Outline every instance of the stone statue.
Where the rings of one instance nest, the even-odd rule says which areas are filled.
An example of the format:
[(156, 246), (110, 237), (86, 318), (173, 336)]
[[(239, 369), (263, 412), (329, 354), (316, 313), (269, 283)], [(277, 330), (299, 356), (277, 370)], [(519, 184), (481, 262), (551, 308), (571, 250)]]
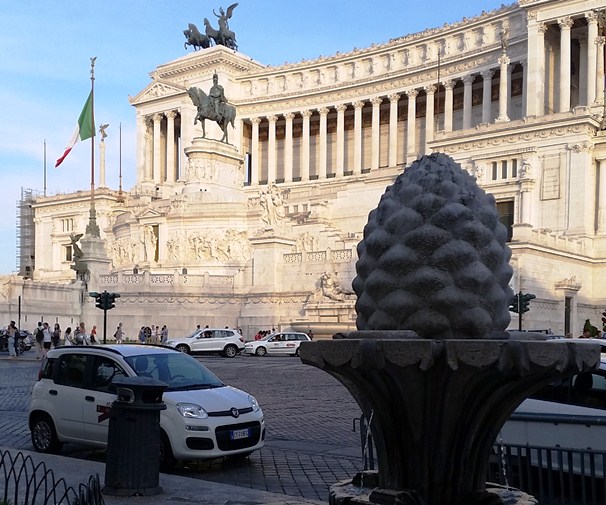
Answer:
[(69, 267), (76, 272), (78, 279), (83, 280), (85, 275), (89, 273), (88, 265), (83, 261), (82, 262), (83, 253), (81, 249), (78, 244), (78, 241), (82, 238), (83, 234), (82, 233), (76, 234), (71, 233), (70, 236), (70, 244), (72, 248), (72, 256), (73, 264)]
[(234, 122), (236, 115), (236, 108), (228, 103), (224, 93), (224, 88), (218, 84), (218, 74), (213, 74), (213, 85), (209, 91), (208, 96), (202, 89), (195, 87), (190, 87), (187, 92), (198, 111), (194, 121), (195, 125), (199, 120), (202, 126), (203, 136), (205, 138), (205, 119), (215, 120), (223, 132), (222, 142), (228, 143), (228, 124), (235, 128)]
[(99, 129), (99, 132), (101, 136), (101, 141), (104, 141), (105, 137), (106, 139), (108, 135), (107, 136), (106, 130), (109, 126), (109, 124), (102, 124)]
[(284, 201), (282, 192), (274, 182), (271, 182), (266, 192), (262, 192), (260, 196), (260, 204), (262, 212), (261, 219), (266, 226), (271, 227), (278, 224), (285, 216)]
[(336, 277), (336, 274), (332, 274), (325, 271), (320, 278), (320, 293), (322, 297), (337, 301), (344, 301), (349, 295), (353, 295), (353, 291), (344, 289)]
[(188, 29), (183, 31), (186, 41), (184, 45), (185, 50), (189, 45), (193, 46), (195, 51), (201, 48), (204, 49), (210, 47), (211, 43), (211, 39), (206, 35), (201, 33), (197, 28), (195, 24), (189, 22)]

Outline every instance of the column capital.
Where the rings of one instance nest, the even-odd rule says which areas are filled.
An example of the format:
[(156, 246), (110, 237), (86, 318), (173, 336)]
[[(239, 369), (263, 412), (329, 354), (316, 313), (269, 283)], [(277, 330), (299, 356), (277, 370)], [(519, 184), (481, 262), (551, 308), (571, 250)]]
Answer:
[(312, 116), (313, 112), (310, 110), (303, 110), (305, 111), (301, 111), (300, 113), (303, 118), (308, 119)]
[(323, 108), (319, 108), (318, 111), (321, 117), (322, 116), (327, 116), (330, 110), (328, 107), (321, 107)]
[(261, 118), (259, 117), (253, 117), (255, 118), (250, 118), (251, 123), (254, 125), (259, 125), (261, 121)]
[(584, 16), (589, 24), (597, 23), (599, 17), (597, 12), (595, 11), (592, 11), (584, 13)]
[(463, 82), (465, 86), (468, 86), (472, 84), (475, 78), (475, 76), (471, 74), (467, 75), (465, 75), (462, 79)]
[(365, 102), (363, 101), (357, 101), (353, 103), (354, 108), (358, 110), (362, 109), (364, 106)]
[(419, 90), (417, 89), (406, 90), (405, 92), (409, 99), (411, 98), (415, 98), (418, 96), (419, 92)]
[(177, 111), (173, 110), (170, 110), (165, 113), (167, 118), (169, 119), (173, 119), (176, 118), (177, 115)]
[(537, 30), (538, 34), (543, 35), (547, 32), (548, 28), (548, 25), (545, 23), (539, 23), (537, 26)]
[(370, 101), (374, 108), (375, 107), (380, 106), (382, 102), (382, 98), (380, 97), (375, 97), (370, 100)]
[(598, 46), (604, 45), (606, 41), (606, 37), (604, 36), (598, 36), (597, 38), (596, 36), (595, 43), (598, 48), (600, 47)]
[(152, 118), (154, 123), (160, 122), (163, 119), (164, 115), (163, 113), (155, 113)]
[(448, 80), (442, 82), (443, 87), (447, 90), (451, 90), (453, 89), (455, 84), (453, 80)]
[(498, 59), (498, 63), (501, 65), (509, 65), (510, 61), (510, 58), (505, 54), (504, 54)]
[(559, 25), (561, 30), (570, 30), (574, 24), (574, 20), (570, 17), (563, 17), (565, 18), (560, 18), (557, 20), (558, 24)]
[(397, 93), (393, 93), (393, 94), (388, 95), (388, 98), (391, 103), (396, 102), (398, 102), (401, 96), (401, 95)]
[(273, 123), (275, 123), (277, 121), (278, 117), (277, 115), (269, 115), (271, 116), (267, 116), (267, 118), (268, 122)]
[(486, 70), (482, 72), (481, 71), (481, 75), (484, 80), (490, 80), (494, 76), (495, 72), (494, 70)]
[(335, 106), (335, 110), (336, 109), (338, 113), (344, 113), (347, 108), (347, 104), (343, 104), (343, 103)]
[(292, 121), (294, 118), (296, 113), (290, 112), (284, 114), (284, 117), (286, 121)]

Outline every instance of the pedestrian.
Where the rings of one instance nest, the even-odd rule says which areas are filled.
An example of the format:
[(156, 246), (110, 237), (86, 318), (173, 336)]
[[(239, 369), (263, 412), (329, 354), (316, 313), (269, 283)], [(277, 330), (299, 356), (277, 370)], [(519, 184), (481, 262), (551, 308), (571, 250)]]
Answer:
[(45, 358), (52, 345), (52, 336), (49, 325), (46, 321), (43, 324), (43, 357)]
[(44, 330), (42, 322), (38, 322), (37, 329), (36, 327), (35, 333), (36, 359), (40, 359), (43, 355), (43, 348), (44, 334), (43, 330)]
[(164, 346), (165, 345), (168, 339), (168, 329), (166, 325), (163, 325), (161, 332), (161, 342)]
[(308, 334), (308, 335), (311, 341), (312, 339), (313, 341), (313, 333), (311, 329), (309, 329)]
[(118, 344), (122, 344), (122, 341), (124, 334), (122, 327), (122, 323), (120, 322), (115, 333), (114, 334), (114, 338), (116, 339), (116, 343)]
[(8, 337), (7, 342), (9, 354), (12, 359), (17, 358), (16, 347), (17, 338), (18, 334), (18, 330), (16, 326), (15, 321), (10, 321), (7, 331)]
[(92, 344), (96, 344), (97, 342), (96, 336), (97, 334), (97, 329), (96, 325), (93, 325), (90, 334), (90, 343)]
[(140, 329), (138, 337), (140, 342), (140, 343), (144, 344), (146, 339), (145, 334), (145, 326), (142, 326)]
[(57, 349), (60, 345), (61, 337), (61, 329), (59, 323), (55, 323), (54, 328), (52, 334), (52, 347)]
[(84, 322), (80, 322), (78, 327), (76, 330), (74, 339), (75, 341), (75, 345), (89, 345), (89, 338), (85, 327), (85, 323)]
[(64, 340), (64, 345), (66, 346), (70, 346), (74, 345), (74, 344), (71, 327), (67, 327), (65, 331)]
[(151, 337), (152, 331), (150, 327), (146, 325), (144, 329), (145, 343), (151, 343)]

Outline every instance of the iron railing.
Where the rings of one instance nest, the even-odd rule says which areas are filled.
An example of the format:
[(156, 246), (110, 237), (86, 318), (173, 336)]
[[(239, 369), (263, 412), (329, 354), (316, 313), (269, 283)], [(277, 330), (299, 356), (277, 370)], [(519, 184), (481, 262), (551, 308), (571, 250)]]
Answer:
[(104, 501), (101, 491), (98, 475), (91, 475), (87, 484), (79, 484), (78, 489), (68, 486), (64, 478), (57, 478), (52, 470), (47, 468), (44, 462), (35, 463), (31, 456), (26, 456), (21, 452), (13, 454), (7, 451), (0, 451), (0, 503), (19, 505), (104, 505)]

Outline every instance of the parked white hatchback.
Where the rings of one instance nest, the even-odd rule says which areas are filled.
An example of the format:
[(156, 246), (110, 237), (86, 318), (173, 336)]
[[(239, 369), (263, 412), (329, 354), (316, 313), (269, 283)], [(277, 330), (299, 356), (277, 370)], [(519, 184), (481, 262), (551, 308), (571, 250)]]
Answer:
[(166, 343), (168, 346), (173, 347), (182, 352), (190, 354), (193, 353), (217, 353), (223, 356), (233, 358), (244, 350), (244, 343), (241, 335), (236, 331), (228, 328), (222, 329), (205, 328), (196, 331), (189, 336), (169, 339)]
[(300, 343), (313, 340), (307, 334), (300, 332), (281, 332), (268, 335), (261, 340), (245, 343), (244, 354), (260, 356), (271, 355), (287, 355), (298, 356)]
[(160, 413), (161, 440), (159, 457), (163, 468), (170, 468), (179, 460), (201, 460), (229, 456), (245, 456), (264, 446), (265, 424), (263, 413), (255, 398), (247, 393), (227, 385), (193, 357), (169, 348), (150, 345), (109, 345), (105, 346), (69, 346), (51, 350), (41, 364), (38, 380), (33, 387), (29, 415), (29, 424), (33, 446), (40, 453), (58, 453), (64, 443), (74, 442), (96, 447), (105, 447), (107, 443), (110, 409), (117, 396), (113, 379), (125, 377), (150, 377), (168, 384), (162, 398), (167, 408)]

